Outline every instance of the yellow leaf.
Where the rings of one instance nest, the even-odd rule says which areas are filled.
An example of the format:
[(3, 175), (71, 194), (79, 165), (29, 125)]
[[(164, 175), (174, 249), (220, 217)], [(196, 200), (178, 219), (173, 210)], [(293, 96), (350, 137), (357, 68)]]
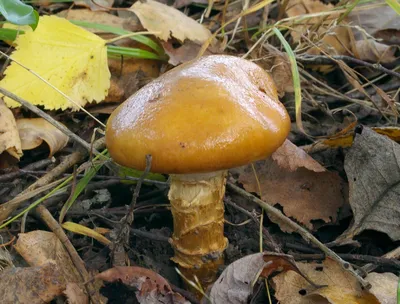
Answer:
[(105, 245), (108, 245), (112, 242), (99, 233), (85, 226), (71, 222), (66, 222), (62, 224), (63, 228), (70, 231), (74, 233), (85, 235), (87, 236), (95, 239), (101, 243)]
[[(104, 40), (94, 34), (74, 25), (65, 19), (54, 16), (45, 16), (40, 18), (37, 29), (33, 32), (29, 32), (19, 36), (16, 41), (17, 46), (11, 57), (38, 74), (64, 93), (77, 103), (82, 106), (91, 101), (101, 102), (107, 94), (110, 83), (110, 74), (107, 63), (107, 49)], [(40, 105), (50, 110), (71, 108), (76, 110), (78, 108), (50, 86), (34, 75), (14, 62), (5, 71), (5, 77), (0, 83), (1, 87), (10, 91), (36, 105)], [(11, 107), (18, 107), (19, 104), (6, 97), (6, 104)]]
[(35, 148), (41, 145), (45, 141), (49, 147), (50, 151), (50, 157), (60, 150), (65, 147), (68, 142), (69, 137), (55, 127), (51, 124), (42, 118), (34, 118), (30, 119), (17, 119), (17, 126), (23, 150), (30, 150)]

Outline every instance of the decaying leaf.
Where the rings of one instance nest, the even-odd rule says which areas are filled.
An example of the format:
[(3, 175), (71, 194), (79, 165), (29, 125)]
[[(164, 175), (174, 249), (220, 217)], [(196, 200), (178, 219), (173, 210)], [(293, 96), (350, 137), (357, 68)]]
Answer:
[(373, 294), (380, 302), (380, 304), (397, 304), (398, 302), (396, 301), (397, 297), (397, 286), (400, 278), (392, 273), (378, 273), (372, 272), (367, 275), (366, 279), (372, 286), (369, 292)]
[(17, 126), (22, 147), (23, 150), (30, 150), (39, 147), (45, 141), (49, 147), (50, 151), (49, 157), (53, 156), (57, 152), (64, 148), (68, 144), (69, 137), (66, 135), (43, 118), (34, 118), (30, 119), (17, 119)]
[(398, 196), (400, 176), (400, 146), (386, 136), (380, 135), (367, 127), (363, 127), (360, 132), (356, 134), (353, 144), (346, 156), (344, 166), (349, 182), (349, 202), (353, 211), (354, 217), (354, 221), (351, 227), (340, 237), (335, 241), (340, 242), (345, 242), (350, 240), (356, 235), (367, 229), (371, 229), (385, 233), (393, 240), (400, 240), (400, 206), (398, 203)]
[(9, 267), (1, 272), (0, 279), (1, 303), (9, 304), (13, 303), (26, 304), (43, 304), (48, 303), (53, 300), (56, 296), (61, 295), (65, 287), (65, 281), (62, 274), (53, 260), (48, 262), (40, 266), (19, 268)]
[(107, 270), (95, 276), (96, 279), (100, 279), (107, 282), (111, 282), (120, 281), (127, 285), (137, 289), (136, 296), (140, 304), (190, 304), (180, 294), (173, 292), (168, 282), (161, 276), (151, 270), (140, 267), (132, 266), (118, 266)]
[(31, 232), (19, 234), (17, 242), (14, 247), (30, 266), (38, 266), (45, 265), (50, 260), (55, 262), (64, 280), (64, 284), (73, 282), (78, 283), (82, 280), (78, 272), (72, 262), (70, 256), (61, 242), (54, 233), (45, 231), (36, 230)]
[[(263, 253), (258, 253), (246, 256), (234, 262), (227, 267), (213, 285), (210, 294), (211, 303), (222, 303), (239, 304), (248, 303), (248, 301), (253, 292), (253, 288), (252, 283), (257, 280), (259, 275), (267, 279), (273, 272), (278, 272), (292, 270), (297, 273), (302, 277), (303, 275), (298, 268), (293, 258), (288, 255), (265, 252)], [(314, 286), (317, 286), (305, 277), (303, 278)]]
[(323, 263), (297, 263), (300, 270), (315, 283), (322, 285), (327, 285), (324, 287), (316, 288), (312, 286), (302, 277), (297, 273), (293, 271), (288, 271), (280, 274), (273, 278), (274, 288), (276, 292), (275, 296), (281, 304), (365, 304), (380, 304), (377, 298), (369, 292), (362, 290), (356, 279), (348, 272), (344, 270), (340, 264), (330, 259), (326, 259)]
[[(349, 54), (351, 49), (351, 30), (342, 23), (341, 26), (335, 26), (333, 21), (338, 18), (339, 14), (333, 13), (328, 16), (322, 16), (310, 18), (303, 22), (295, 26), (295, 30), (291, 31), (291, 35), (296, 42), (302, 40), (302, 35), (310, 36), (311, 40), (318, 41), (319, 48), (313, 47), (307, 52), (310, 54), (319, 54), (321, 49), (332, 55), (342, 55)], [(288, 3), (286, 12), (289, 17), (299, 16), (305, 14), (319, 13), (325, 11), (331, 10), (334, 6), (331, 4), (325, 4), (322, 2), (314, 0), (290, 0)]]
[[(65, 19), (54, 16), (45, 16), (40, 18), (39, 24), (36, 30), (19, 36), (16, 41), (17, 46), (11, 57), (41, 76), (67, 95), (78, 104), (82, 106), (89, 102), (94, 101), (101, 102), (107, 94), (110, 83), (110, 73), (107, 66), (107, 52), (105, 41), (94, 34), (74, 25)], [(54, 89), (34, 75), (13, 61), (5, 72), (5, 76), (0, 82), (1, 87), (10, 91), (34, 104), (43, 106), (47, 109), (65, 109), (70, 108), (77, 109), (77, 107)], [(11, 107), (18, 107), (19, 104), (6, 97), (4, 102)]]
[(77, 6), (81, 6), (89, 8), (93, 11), (106, 11), (113, 6), (114, 2), (114, 0), (98, 0), (94, 1), (88, 0), (75, 0), (74, 3)]
[[(270, 203), (274, 204), (278, 204), (283, 207), (283, 211), (287, 216), (292, 217), (312, 230), (313, 226), (312, 220), (322, 220), (327, 223), (336, 221), (338, 209), (346, 202), (345, 197), (346, 185), (342, 179), (335, 173), (327, 171), (318, 163), (303, 151), (288, 141), (283, 145), (270, 158), (256, 162), (254, 165), (261, 188), (261, 198)], [(250, 192), (259, 193), (258, 184), (251, 165), (232, 170), (232, 172), (239, 172), (239, 182), (242, 183), (245, 189)], [(290, 228), (278, 223), (283, 231), (291, 232)], [(276, 221), (272, 217), (271, 221)]]
[(0, 99), (0, 154), (6, 152), (15, 158), (19, 160), (22, 155), (21, 142), (19, 137), (15, 119), (11, 111), (7, 107), (2, 99)]
[(151, 32), (158, 33), (154, 35), (165, 41), (173, 37), (181, 41), (182, 42), (187, 39), (193, 41), (201, 43), (205, 42), (211, 36), (211, 32), (193, 19), (187, 16), (178, 10), (153, 0), (147, 0), (142, 2), (138, 1), (130, 8), (138, 17), (144, 28)]
[(87, 295), (84, 292), (76, 283), (67, 283), (65, 291), (63, 292), (67, 299), (67, 303), (70, 304), (87, 304), (89, 303)]

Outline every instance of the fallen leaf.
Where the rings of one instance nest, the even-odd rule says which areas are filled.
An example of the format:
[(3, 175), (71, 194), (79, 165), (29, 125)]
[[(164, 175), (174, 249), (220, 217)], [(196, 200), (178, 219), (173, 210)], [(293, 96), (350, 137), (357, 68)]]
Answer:
[(389, 46), (375, 41), (371, 39), (367, 39), (363, 40), (355, 41), (355, 46), (357, 50), (358, 58), (365, 61), (384, 63), (390, 63), (396, 60), (395, 54), (397, 50), (397, 46)]
[(76, 223), (70, 222), (66, 222), (62, 224), (63, 228), (72, 232), (75, 233), (87, 236), (95, 239), (101, 243), (105, 245), (108, 245), (112, 242), (99, 233), (94, 230), (82, 225)]
[(130, 8), (138, 17), (144, 28), (151, 32), (154, 32), (157, 37), (165, 41), (173, 37), (183, 42), (186, 39), (200, 43), (207, 41), (211, 36), (211, 32), (193, 19), (187, 16), (178, 10), (153, 0), (147, 0), (142, 2), (138, 1)]
[(87, 295), (84, 292), (76, 283), (67, 283), (66, 288), (63, 293), (66, 296), (68, 304), (87, 304), (89, 303)]
[(375, 296), (379, 300), (380, 304), (398, 304), (397, 297), (397, 286), (400, 278), (392, 273), (376, 273), (374, 272), (367, 275), (366, 279), (372, 286), (369, 292)]
[[(296, 272), (301, 276), (303, 275), (298, 268), (293, 258), (288, 255), (265, 252), (263, 253), (258, 253), (246, 256), (230, 264), (223, 272), (213, 285), (210, 292), (210, 298), (213, 303), (219, 303), (240, 304), (247, 303), (253, 292), (253, 288), (252, 283), (257, 280), (259, 275), (267, 279), (273, 272), (278, 272), (292, 270)], [(311, 282), (310, 282), (311, 285), (316, 285)], [(306, 282), (309, 279), (305, 278)]]
[[(16, 41), (17, 46), (11, 57), (41, 76), (67, 95), (82, 107), (88, 102), (94, 101), (101, 102), (107, 94), (110, 83), (110, 73), (107, 66), (107, 52), (105, 41), (94, 34), (74, 25), (65, 19), (54, 16), (45, 16), (40, 18), (39, 24), (36, 30), (19, 36)], [(77, 110), (76, 106), (47, 84), (34, 75), (17, 64), (13, 62), (6, 69), (5, 76), (0, 82), (1, 87), (36, 105), (40, 105), (50, 110), (71, 108)], [(9, 107), (18, 107), (20, 103), (17, 103), (6, 96), (5, 101)]]
[(304, 278), (294, 271), (289, 271), (279, 274), (272, 279), (275, 291), (275, 298), (282, 304), (320, 304), (324, 303), (339, 304), (378, 304), (380, 303), (375, 296), (361, 288), (357, 280), (348, 272), (344, 270), (340, 264), (330, 259), (326, 259), (322, 264), (318, 263), (297, 263), (297, 265), (303, 274), (304, 274), (313, 281), (321, 285), (328, 285), (324, 287), (316, 288), (311, 285)]
[(399, 164), (400, 154), (400, 146), (386, 136), (380, 135), (367, 127), (363, 127), (360, 131), (356, 133), (353, 144), (346, 156), (344, 166), (349, 182), (349, 202), (354, 214), (354, 218), (353, 223), (349, 229), (334, 242), (343, 243), (349, 241), (356, 235), (367, 229), (371, 229), (385, 233), (393, 240), (400, 240), (400, 206), (398, 203), (398, 196), (400, 176), (400, 168)]
[[(341, 26), (334, 26), (334, 21), (339, 17), (339, 13), (333, 13), (328, 16), (322, 16), (310, 18), (303, 22), (296, 25), (295, 29), (290, 32), (295, 42), (298, 42), (302, 40), (302, 35), (309, 36), (310, 40), (313, 41), (317, 40), (318, 47), (313, 47), (306, 52), (309, 54), (320, 54), (320, 48), (330, 55), (348, 55), (352, 47), (352, 43), (351, 30), (342, 22)], [(322, 2), (314, 0), (290, 0), (288, 3), (286, 12), (289, 17), (293, 17), (308, 14), (319, 13), (325, 11), (330, 11), (335, 7), (331, 4), (325, 4)]]
[[(288, 216), (293, 218), (310, 229), (314, 228), (313, 220), (322, 220), (327, 223), (336, 221), (338, 209), (346, 202), (345, 195), (346, 185), (339, 175), (335, 173), (327, 171), (317, 162), (302, 150), (288, 141), (286, 141), (270, 158), (256, 162), (254, 164), (261, 190), (261, 199), (272, 204), (280, 204), (283, 208), (283, 212)], [(259, 193), (258, 184), (251, 165), (232, 170), (232, 172), (239, 173), (239, 182), (242, 183), (245, 189), (250, 192)], [(293, 231), (281, 223), (277, 222), (283, 231), (290, 232)], [(270, 219), (276, 222), (275, 218)]]
[(86, 7), (93, 11), (107, 11), (113, 6), (114, 2), (114, 0), (98, 0), (94, 1), (90, 0), (75, 0), (74, 3), (77, 6), (81, 6)]
[(140, 267), (132, 266), (118, 266), (107, 270), (95, 276), (96, 279), (100, 279), (107, 282), (112, 282), (119, 281), (138, 290), (135, 294), (139, 303), (144, 304), (190, 304), (190, 302), (186, 301), (180, 294), (173, 292), (168, 282), (161, 276), (151, 270)]
[(50, 152), (49, 158), (57, 152), (64, 148), (67, 144), (70, 138), (62, 132), (43, 118), (34, 118), (30, 119), (17, 119), (17, 126), (22, 147), (23, 150), (30, 150), (40, 146), (44, 141), (49, 146)]
[(16, 123), (14, 116), (10, 109), (9, 110), (2, 99), (0, 99), (0, 156), (4, 152), (6, 152), (10, 155), (19, 160), (19, 158), (23, 155), (21, 147), (21, 142), (20, 140)]
[(64, 246), (54, 233), (45, 231), (36, 230), (28, 233), (22, 233), (18, 235), (18, 239), (16, 245), (13, 246), (30, 266), (40, 266), (44, 265), (50, 261), (54, 261), (58, 268), (58, 269), (62, 276), (64, 281), (64, 285), (67, 283), (83, 283), (81, 278)]
[(54, 262), (50, 261), (40, 266), (17, 268), (13, 267), (9, 267), (2, 271), (0, 277), (1, 303), (8, 304), (14, 303), (25, 304), (43, 304), (48, 303), (53, 300), (56, 296), (61, 295), (63, 290), (65, 289), (65, 281), (62, 274), (58, 269), (57, 265)]

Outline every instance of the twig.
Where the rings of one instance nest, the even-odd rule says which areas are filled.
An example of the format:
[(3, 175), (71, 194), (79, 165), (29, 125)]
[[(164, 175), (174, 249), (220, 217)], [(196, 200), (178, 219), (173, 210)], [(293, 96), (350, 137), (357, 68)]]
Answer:
[[(101, 175), (97, 175), (93, 177), (93, 180), (97, 180), (114, 181), (117, 183), (119, 183), (123, 181), (139, 181), (140, 179), (141, 178), (128, 176), (122, 177), (113, 176)], [(18, 173), (21, 175), (25, 174), (40, 175), (44, 175), (48, 173), (50, 171), (35, 171), (27, 170), (24, 168), (14, 173)], [(156, 185), (162, 186), (166, 186), (169, 184), (166, 182), (164, 182), (156, 180), (143, 179), (143, 183), (153, 184)], [(62, 174), (63, 177), (67, 177), (71, 176), (71, 174), (67, 173)], [(81, 178), (85, 176), (84, 174), (77, 174), (76, 177)], [(1, 178), (3, 176), (0, 176), (0, 180)]]
[(147, 238), (153, 241), (164, 242), (169, 244), (169, 237), (168, 237), (150, 232), (145, 231), (137, 229), (131, 228), (130, 229), (131, 233), (139, 237)]
[[(400, 261), (393, 259), (386, 258), (367, 255), (349, 254), (337, 254), (342, 258), (349, 261), (353, 261), (371, 263), (375, 266), (380, 266), (391, 267), (397, 270), (400, 270)], [(291, 253), (295, 260), (321, 260), (325, 259), (325, 254), (307, 254)]]
[[(80, 161), (87, 155), (87, 151), (78, 151), (73, 153), (68, 156), (58, 165), (45, 175), (43, 176), (30, 186), (19, 194), (15, 199), (19, 198), (22, 196), (35, 189), (49, 184), (60, 175)], [(19, 207), (22, 202), (11, 204), (5, 203), (1, 205), (0, 222), (7, 218), (13, 211)], [(94, 147), (97, 149), (101, 149), (105, 144), (104, 138), (101, 138), (94, 143)]]
[[(65, 247), (69, 254), (71, 259), (82, 278), (82, 282), (87, 282), (90, 280), (90, 276), (85, 267), (84, 263), (70, 241), (62, 228), (59, 224), (53, 217), (44, 205), (39, 205), (36, 209), (41, 218), (46, 224), (55, 234), (61, 242)], [(98, 290), (96, 288), (92, 283), (89, 283), (84, 285), (93, 303), (102, 303), (101, 297)]]
[[(51, 159), (45, 159), (30, 164), (24, 167), (22, 170), (25, 170), (34, 172), (45, 167), (53, 162)], [(0, 182), (4, 182), (18, 177), (24, 174), (21, 170), (17, 171), (16, 171), (1, 175), (0, 176)]]
[[(91, 147), (89, 143), (85, 141), (71, 131), (66, 127), (54, 119), (49, 115), (32, 104), (27, 101), (8, 91), (0, 87), (0, 93), (14, 100), (19, 103), (23, 106), (44, 119), (65, 134), (71, 138), (71, 139), (79, 144), (89, 151), (91, 151)], [(98, 154), (99, 152), (97, 150), (93, 149), (94, 154)]]
[(303, 63), (309, 64), (313, 64), (317, 65), (326, 64), (336, 63), (337, 60), (340, 60), (349, 63), (357, 64), (363, 66), (374, 69), (378, 71), (382, 72), (395, 77), (400, 78), (400, 73), (396, 72), (385, 67), (378, 63), (371, 63), (358, 59), (348, 56), (330, 56), (330, 57), (322, 55), (302, 55), (300, 56), (296, 56), (296, 60)]
[(268, 214), (272, 215), (286, 225), (290, 226), (293, 230), (301, 235), (305, 241), (312, 243), (316, 246), (322, 251), (329, 257), (341, 264), (343, 268), (354, 276), (360, 283), (364, 288), (369, 289), (371, 288), (371, 284), (365, 280), (353, 269), (349, 263), (340, 258), (337, 254), (327, 247), (317, 239), (310, 233), (305, 229), (284, 215), (281, 211), (259, 199), (253, 195), (231, 183), (227, 183), (227, 189), (228, 189), (257, 204), (263, 208)]
[[(400, 247), (397, 247), (397, 248), (393, 250), (382, 256), (383, 258), (390, 259), (398, 259), (400, 256)], [(377, 268), (377, 266), (373, 264), (367, 264), (362, 267), (362, 271), (368, 273), (372, 271)]]
[(152, 155), (146, 155), (146, 167), (139, 180), (136, 185), (131, 202), (128, 212), (125, 216), (121, 219), (119, 228), (116, 237), (111, 246), (112, 249), (111, 254), (111, 260), (114, 261), (114, 254), (118, 246), (120, 250), (123, 245), (128, 244), (130, 227), (132, 225), (134, 218), (134, 211), (139, 194), (143, 181), (150, 171), (151, 167)]

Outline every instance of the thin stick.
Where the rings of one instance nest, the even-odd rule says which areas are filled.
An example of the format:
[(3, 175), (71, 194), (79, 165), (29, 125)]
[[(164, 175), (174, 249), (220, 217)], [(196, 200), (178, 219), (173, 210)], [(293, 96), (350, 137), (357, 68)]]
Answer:
[(371, 63), (358, 59), (348, 56), (342, 56), (344, 55), (336, 56), (329, 56), (331, 57), (320, 55), (304, 55), (300, 56), (296, 56), (297, 60), (303, 63), (320, 65), (323, 64), (336, 63), (337, 60), (340, 60), (349, 63), (357, 64), (363, 66), (382, 72), (395, 77), (400, 78), (400, 73), (396, 72), (385, 67), (378, 63)]
[(343, 268), (354, 276), (360, 283), (364, 288), (369, 289), (371, 288), (371, 284), (365, 280), (353, 269), (349, 263), (345, 261), (341, 258), (334, 252), (327, 247), (317, 239), (310, 233), (305, 229), (284, 215), (281, 211), (259, 199), (253, 195), (231, 183), (227, 183), (227, 188), (232, 191), (253, 202), (257, 204), (263, 208), (267, 213), (272, 215), (286, 225), (290, 226), (293, 230), (301, 235), (306, 242), (312, 243), (316, 246), (322, 251), (329, 257), (341, 264)]
[[(91, 147), (89, 143), (85, 141), (71, 131), (66, 127), (54, 119), (49, 115), (32, 104), (27, 101), (8, 91), (0, 87), (0, 93), (14, 100), (22, 105), (31, 111), (44, 119), (50, 123), (55, 127), (68, 136), (73, 140), (82, 146), (89, 151), (91, 151)], [(98, 154), (99, 152), (97, 150), (93, 149), (94, 154)]]

